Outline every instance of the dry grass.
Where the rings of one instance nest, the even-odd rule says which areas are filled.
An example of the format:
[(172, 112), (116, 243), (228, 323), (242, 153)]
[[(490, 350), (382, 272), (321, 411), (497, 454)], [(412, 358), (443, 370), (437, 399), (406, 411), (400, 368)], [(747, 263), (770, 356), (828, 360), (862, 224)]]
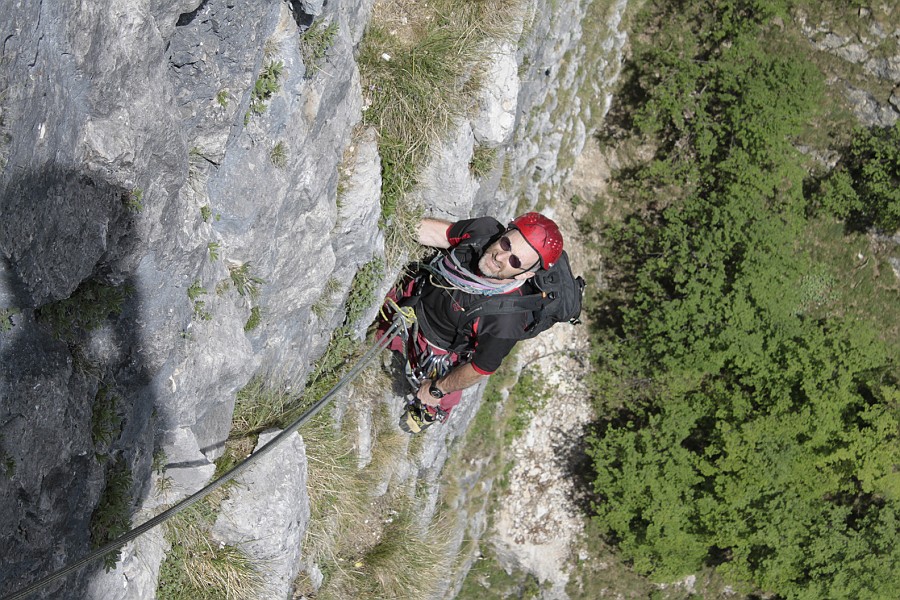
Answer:
[(172, 545), (160, 570), (157, 598), (164, 600), (256, 600), (265, 583), (260, 568), (237, 547), (217, 544), (211, 537), (211, 530), (220, 503), (228, 492), (220, 488), (195, 505), (178, 514), (166, 523), (166, 538)]
[(383, 172), (382, 197), (382, 226), (386, 229), (389, 261), (402, 257), (415, 247), (412, 223), (418, 220), (422, 210), (407, 199), (408, 192), (416, 185), (418, 176), (436, 144), (443, 140), (459, 120), (471, 112), (484, 65), (497, 40), (516, 40), (521, 30), (523, 4), (517, 0), (478, 0), (466, 2), (438, 0), (423, 4), (405, 0), (389, 0), (377, 3), (359, 54), (359, 63), (367, 98), (366, 123), (377, 128)]

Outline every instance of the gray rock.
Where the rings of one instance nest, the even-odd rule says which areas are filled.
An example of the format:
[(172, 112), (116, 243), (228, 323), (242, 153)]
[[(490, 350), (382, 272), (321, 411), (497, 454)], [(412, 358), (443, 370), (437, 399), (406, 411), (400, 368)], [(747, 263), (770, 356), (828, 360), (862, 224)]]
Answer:
[(489, 147), (495, 147), (508, 141), (512, 134), (515, 121), (515, 111), (519, 86), (515, 45), (504, 41), (497, 44), (491, 55), (491, 60), (487, 67), (484, 77), (484, 86), (480, 93), (481, 109), (472, 121), (472, 128), (475, 138), (479, 144)]
[[(229, 489), (229, 497), (223, 501), (213, 529), (214, 538), (222, 543), (238, 547), (258, 565), (263, 565), (266, 587), (260, 598), (291, 598), (291, 585), (300, 569), (300, 547), (310, 516), (310, 506), (305, 492), (307, 475), (304, 443), (299, 435), (293, 434), (253, 465), (236, 480), (237, 485)], [(281, 432), (271, 431), (260, 435), (257, 451)]]
[(478, 185), (470, 171), (469, 164), (473, 155), (475, 139), (468, 121), (459, 122), (445, 141), (441, 142), (433, 151), (433, 160), (426, 165), (420, 178), (423, 183), (412, 193), (414, 199), (425, 208), (427, 214), (436, 218), (455, 220), (472, 216), (473, 204)]
[(865, 46), (859, 43), (850, 43), (835, 49), (834, 53), (838, 56), (847, 61), (856, 64), (860, 64), (864, 62), (868, 59), (868, 52)]
[(890, 127), (895, 123), (900, 115), (889, 105), (881, 105), (871, 93), (848, 85), (847, 88), (847, 98), (853, 108), (854, 113), (863, 125), (870, 127), (874, 126), (881, 127)]

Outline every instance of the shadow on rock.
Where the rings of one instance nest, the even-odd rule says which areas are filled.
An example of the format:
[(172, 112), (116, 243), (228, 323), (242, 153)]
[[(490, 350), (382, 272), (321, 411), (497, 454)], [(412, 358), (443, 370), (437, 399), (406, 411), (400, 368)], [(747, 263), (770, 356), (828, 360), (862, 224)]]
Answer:
[[(153, 401), (134, 324), (142, 303), (129, 276), (137, 261), (140, 242), (132, 231), (137, 212), (133, 190), (123, 189), (94, 174), (50, 168), (0, 183), (0, 252), (0, 418), (0, 527), (5, 533), (0, 542), (0, 595), (10, 594), (78, 559), (130, 529), (131, 512), (146, 494), (153, 448)], [(34, 597), (81, 597), (88, 578), (103, 566), (102, 560), (61, 581), (51, 583)]]

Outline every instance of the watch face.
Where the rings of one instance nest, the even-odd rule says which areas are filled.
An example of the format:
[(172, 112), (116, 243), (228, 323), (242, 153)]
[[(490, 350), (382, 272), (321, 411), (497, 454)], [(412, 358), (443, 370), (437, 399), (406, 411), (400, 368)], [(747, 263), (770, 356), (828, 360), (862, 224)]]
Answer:
[(436, 387), (436, 384), (432, 383), (432, 384), (429, 389), (430, 394), (434, 397), (437, 398), (442, 398), (444, 394)]

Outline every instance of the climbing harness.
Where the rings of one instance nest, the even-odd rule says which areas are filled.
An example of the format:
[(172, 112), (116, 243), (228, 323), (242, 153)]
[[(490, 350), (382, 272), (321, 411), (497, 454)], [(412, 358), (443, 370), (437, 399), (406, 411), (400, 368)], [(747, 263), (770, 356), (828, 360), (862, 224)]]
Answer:
[(393, 321), (390, 327), (376, 344), (365, 353), (350, 369), (327, 393), (302, 415), (275, 437), (243, 461), (220, 477), (197, 492), (132, 530), (81, 558), (22, 589), (0, 600), (18, 600), (27, 597), (48, 584), (69, 574), (119, 548), (198, 502), (211, 493), (242, 473), (263, 456), (270, 452), (318, 413), (341, 389), (358, 376), (364, 367), (382, 350), (389, 344), (391, 338), (404, 321), (404, 316), (398, 316)]

